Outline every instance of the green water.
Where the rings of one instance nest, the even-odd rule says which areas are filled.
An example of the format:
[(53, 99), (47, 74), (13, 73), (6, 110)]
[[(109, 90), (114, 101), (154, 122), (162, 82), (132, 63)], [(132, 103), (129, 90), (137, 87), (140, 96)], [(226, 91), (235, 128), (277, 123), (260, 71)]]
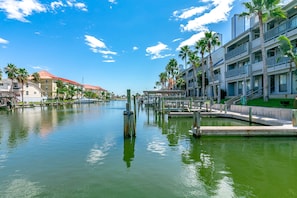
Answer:
[[(125, 106), (125, 102), (111, 102), (97, 105), (81, 105), (65, 107), (30, 108), (13, 112), (0, 112), (0, 197), (150, 197), (276, 197), (297, 197), (297, 138), (280, 138), (204, 137), (197, 139), (189, 135), (192, 119), (157, 119), (153, 113), (143, 108), (137, 108), (137, 138), (123, 140), (123, 113)], [(222, 122), (222, 118), (217, 120), (203, 121), (204, 124)], [(228, 120), (231, 125), (241, 125), (246, 123)]]

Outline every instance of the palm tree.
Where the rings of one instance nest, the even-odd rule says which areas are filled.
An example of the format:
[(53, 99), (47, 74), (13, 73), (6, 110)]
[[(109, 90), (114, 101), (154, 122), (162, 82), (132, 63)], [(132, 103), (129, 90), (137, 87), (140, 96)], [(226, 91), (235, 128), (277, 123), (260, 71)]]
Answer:
[(24, 101), (24, 85), (28, 80), (29, 75), (26, 69), (25, 68), (22, 68), (18, 69), (17, 77), (16, 77), (19, 83), (20, 82), (22, 85), (22, 104)]
[(162, 88), (163, 90), (166, 86), (167, 78), (167, 72), (163, 72), (159, 74), (160, 83), (162, 84)]
[(59, 101), (60, 95), (62, 95), (62, 100), (64, 100), (65, 92), (66, 94), (67, 89), (66, 85), (60, 80), (58, 80), (56, 81), (57, 89), (57, 97)]
[(4, 70), (7, 75), (10, 80), (11, 78), (11, 85), (10, 90), (12, 96), (13, 93), (13, 80), (16, 79), (18, 71), (18, 68), (13, 64), (9, 63), (4, 69)]
[(204, 55), (206, 51), (207, 43), (207, 42), (205, 38), (203, 38), (201, 39), (195, 43), (195, 49), (196, 49), (199, 54), (200, 52), (201, 57), (201, 61), (202, 73), (202, 96), (204, 99), (205, 93), (205, 72), (204, 59)]
[(263, 99), (266, 103), (268, 100), (268, 75), (267, 71), (266, 54), (264, 43), (264, 22), (267, 21), (268, 17), (270, 16), (275, 17), (286, 18), (286, 15), (279, 5), (280, 1), (281, 0), (253, 0), (250, 2), (244, 2), (243, 4), (248, 11), (246, 12), (241, 13), (240, 16), (248, 16), (255, 15), (258, 17), (259, 23), (259, 27), (261, 48), (263, 67)]
[(0, 80), (2, 80), (2, 71), (0, 67)]
[(157, 89), (161, 86), (161, 82), (160, 81), (156, 81), (155, 84), (156, 89)]
[(182, 78), (179, 74), (177, 77), (176, 84), (179, 89), (183, 89), (182, 88), (186, 83), (184, 79), (185, 78)]
[(185, 61), (185, 70), (187, 67), (187, 62), (188, 64), (187, 60), (187, 56), (188, 57), (191, 50), (190, 50), (189, 46), (185, 45), (186, 46), (181, 47), (181, 51), (179, 52), (179, 56), (181, 59)]
[[(200, 58), (195, 54), (197, 53), (191, 52), (189, 55), (189, 62), (192, 67), (193, 67), (194, 83), (196, 85), (198, 85), (197, 77), (197, 73), (196, 68), (198, 68), (200, 65)], [(195, 86), (194, 87), (195, 89)]]
[(169, 88), (173, 88), (176, 75), (178, 74), (178, 64), (176, 60), (177, 59), (172, 58), (174, 59), (170, 59), (169, 62), (166, 67), (166, 72), (167, 70), (169, 80), (168, 87)]
[(280, 46), (279, 47), (281, 52), (283, 56), (288, 57), (290, 60), (290, 62), (294, 62), (295, 66), (296, 69), (297, 67), (297, 53), (294, 53), (292, 44), (291, 43), (289, 39), (285, 36), (282, 35), (278, 38)]
[(205, 38), (207, 42), (207, 49), (206, 47), (208, 54), (209, 52), (209, 63), (211, 79), (213, 84), (212, 83), (213, 90), (213, 94), (215, 99), (217, 96), (216, 91), (216, 87), (214, 83), (214, 79), (213, 64), (211, 53), (212, 53), (213, 47), (218, 46), (221, 44), (219, 38), (217, 34), (211, 31), (209, 32), (205, 32)]
[(33, 78), (32, 79), (33, 82), (36, 83), (40, 83), (40, 74), (38, 72), (34, 72), (32, 75)]

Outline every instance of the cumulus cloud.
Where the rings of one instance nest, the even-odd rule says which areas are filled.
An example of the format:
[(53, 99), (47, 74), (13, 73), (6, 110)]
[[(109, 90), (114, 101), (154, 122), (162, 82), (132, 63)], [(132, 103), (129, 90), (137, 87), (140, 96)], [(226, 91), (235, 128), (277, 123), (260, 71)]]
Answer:
[(8, 44), (10, 42), (0, 37), (0, 44)]
[(170, 50), (167, 45), (163, 44), (162, 42), (158, 42), (158, 44), (154, 46), (148, 47), (146, 48), (146, 52), (147, 52), (146, 56), (150, 56), (152, 60), (156, 59), (163, 58), (170, 56), (174, 56), (172, 54), (168, 54), (162, 55), (161, 53), (166, 50)]
[(101, 40), (96, 38), (96, 37), (88, 35), (85, 35), (85, 40), (87, 45), (91, 47), (90, 48), (92, 52), (101, 54), (102, 56), (105, 60), (102, 62), (116, 62), (113, 59), (113, 57), (109, 55), (117, 55), (117, 53), (109, 50), (106, 46), (104, 42)]
[(139, 49), (137, 46), (134, 46), (133, 49), (135, 51)]
[(212, 4), (209, 11), (194, 19), (187, 22), (186, 26), (182, 24), (180, 27), (181, 27), (182, 31), (200, 31), (205, 29), (206, 25), (218, 23), (224, 21), (228, 20), (229, 13), (232, 8), (232, 4), (235, 0), (212, 0), (211, 2)]
[(46, 7), (38, 2), (38, 0), (0, 0), (0, 10), (4, 11), (7, 15), (7, 18), (11, 19), (15, 19), (24, 22), (29, 22), (26, 18), (26, 17), (31, 15), (35, 12), (38, 13), (42, 12), (46, 12)]
[(186, 19), (191, 18), (191, 17), (202, 13), (209, 8), (207, 7), (209, 6), (203, 6), (199, 7), (192, 7), (178, 11), (174, 11), (173, 14), (173, 16), (177, 19)]

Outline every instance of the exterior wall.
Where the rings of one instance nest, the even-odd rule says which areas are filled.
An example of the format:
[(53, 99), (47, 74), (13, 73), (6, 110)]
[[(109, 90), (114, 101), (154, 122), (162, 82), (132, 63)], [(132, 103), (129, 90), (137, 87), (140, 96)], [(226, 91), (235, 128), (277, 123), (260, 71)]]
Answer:
[[(23, 101), (26, 102), (40, 102), (47, 98), (45, 97), (43, 97), (41, 88), (36, 84), (31, 82), (27, 82), (29, 83), (24, 84), (24, 88), (23, 97), (24, 97)], [(22, 94), (18, 97), (19, 101), (22, 101)]]

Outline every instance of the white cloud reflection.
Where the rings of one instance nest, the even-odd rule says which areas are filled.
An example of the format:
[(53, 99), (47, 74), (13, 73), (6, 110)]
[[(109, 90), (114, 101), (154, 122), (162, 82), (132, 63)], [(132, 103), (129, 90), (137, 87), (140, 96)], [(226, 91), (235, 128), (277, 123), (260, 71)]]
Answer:
[(110, 149), (114, 144), (114, 142), (110, 140), (106, 140), (103, 144), (103, 145), (99, 147), (96, 143), (90, 151), (87, 157), (87, 158), (86, 162), (93, 165), (98, 163), (101, 164), (105, 163), (103, 162), (105, 158), (109, 153), (108, 152)]
[(153, 140), (153, 141), (148, 143), (147, 150), (152, 152), (155, 153), (162, 155), (160, 156), (165, 156), (166, 150), (166, 146), (165, 142), (164, 142), (160, 140)]

